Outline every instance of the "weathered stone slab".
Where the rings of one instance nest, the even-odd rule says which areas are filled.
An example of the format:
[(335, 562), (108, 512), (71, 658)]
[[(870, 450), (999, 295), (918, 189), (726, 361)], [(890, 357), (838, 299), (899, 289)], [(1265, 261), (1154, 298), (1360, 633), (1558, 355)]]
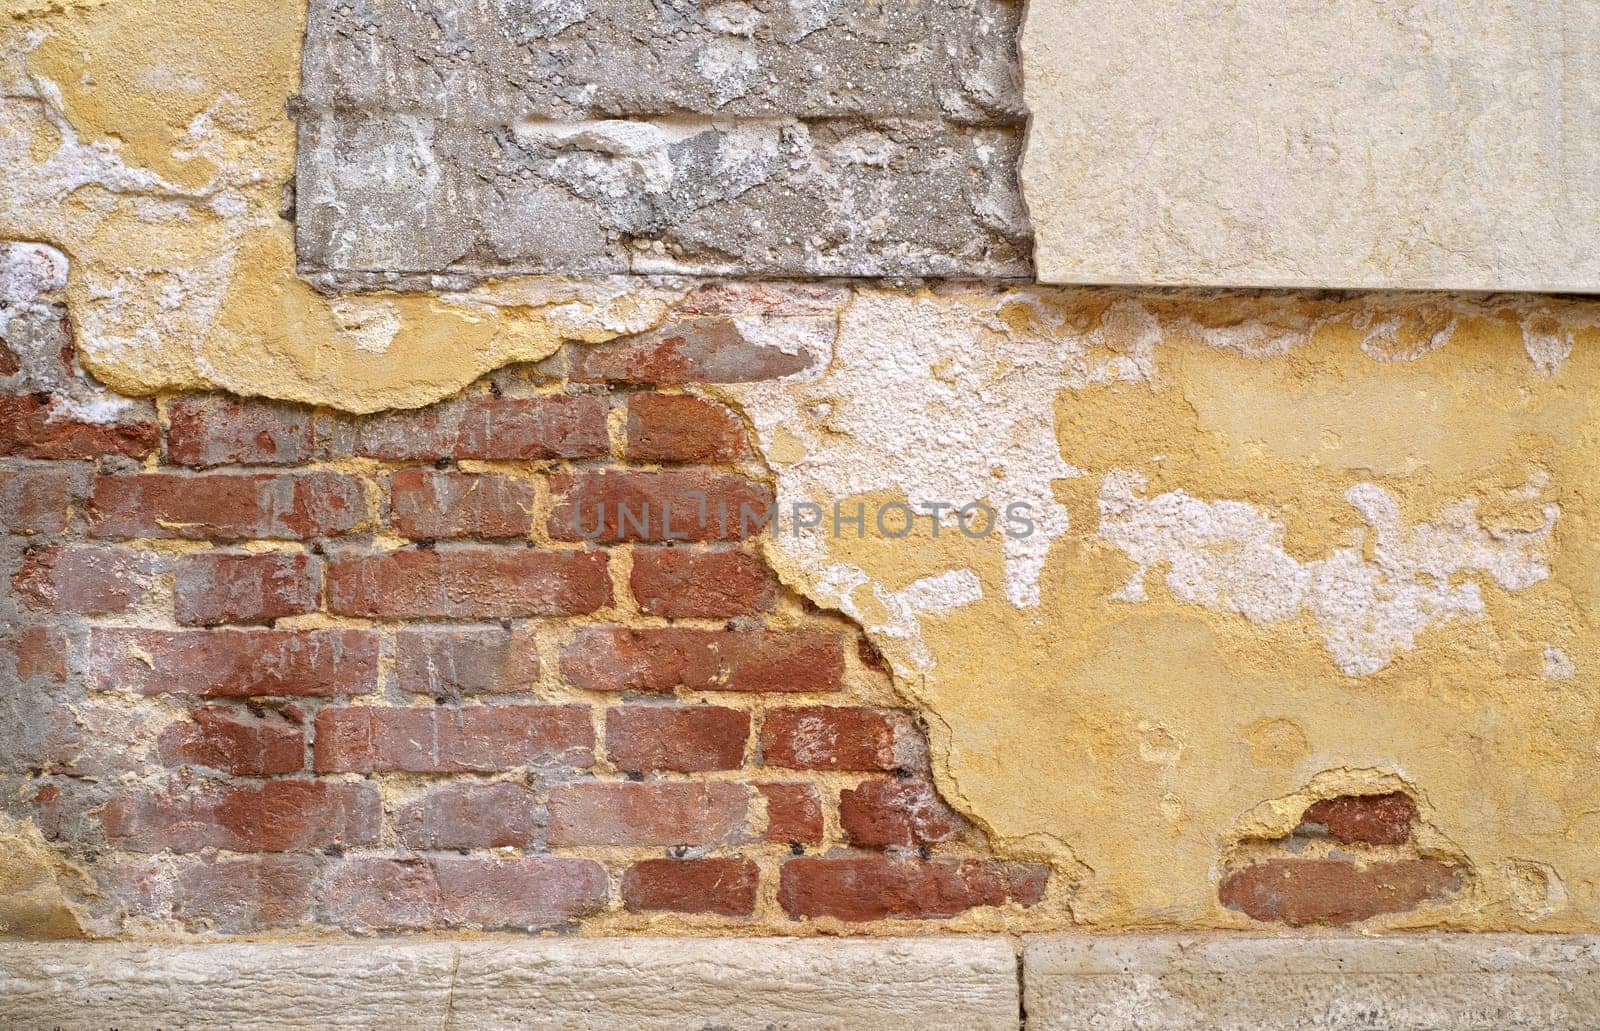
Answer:
[(1590, 3), (1301, 0), (1214, 2), (1039, 0), (1029, 6), (1023, 37), (1024, 81), (1032, 123), (1022, 182), (1038, 236), (1037, 271), (1043, 282), (1600, 292), (1600, 253), (1592, 244), (1600, 209), (1600, 28), (1600, 6)]
[(457, 1029), (518, 1027), (678, 1029), (688, 1027), (818, 1029), (848, 1026), (923, 1031), (926, 1027), (1016, 1028), (1018, 1007), (1015, 957), (1007, 940), (951, 939), (825, 941), (700, 939), (592, 939), (454, 943), (379, 942), (331, 945), (252, 944), (193, 946), (0, 944), (0, 1025), (18, 1029), (221, 1027), (244, 1029), (442, 1027)]
[(1378, 1027), (1391, 1031), (1552, 1031), (1600, 1026), (1600, 940), (1595, 937), (1463, 934), (1384, 938), (1126, 937), (1042, 937), (1029, 940), (1024, 951), (1024, 999), (1029, 1031), (1092, 1028), (1103, 1031), (1207, 1028), (1213, 1031), (1327, 1031)]

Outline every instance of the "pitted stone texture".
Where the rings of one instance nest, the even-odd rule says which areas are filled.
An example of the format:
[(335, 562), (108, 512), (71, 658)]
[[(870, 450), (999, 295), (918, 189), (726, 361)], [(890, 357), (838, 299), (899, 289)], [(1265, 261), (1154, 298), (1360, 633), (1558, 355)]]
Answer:
[(462, 5), (314, 0), (305, 55), (297, 179), (297, 252), (306, 273), (659, 273), (874, 276), (1020, 276), (1030, 269), (1028, 226), (1016, 183), (1021, 127), (1014, 47), (1018, 8), (991, 0), (943, 0), (913, 5), (796, 4), (765, 11), (741, 4), (484, 1)]
[(240, 1029), (442, 1027), (461, 1029), (516, 1027), (578, 1029), (783, 1028), (790, 1031), (847, 1027), (916, 1031), (929, 1027), (1016, 1029), (1018, 1002), (1015, 956), (1004, 940), (797, 941), (793, 940), (592, 939), (462, 943), (371, 943), (355, 945), (85, 946), (0, 945), (0, 1024), (23, 1031), (42, 1029), (225, 1027)]
[(1203, 1027), (1215, 1031), (1337, 1031), (1350, 1028), (1383, 1028), (1389, 1031), (1553, 1031), (1600, 1026), (1600, 937), (1460, 934), (1384, 938), (1124, 937), (1042, 937), (1029, 940), (1023, 956), (1024, 999), (1028, 1031), (1051, 1031), (1091, 1027), (1105, 1031), (1160, 1031)]

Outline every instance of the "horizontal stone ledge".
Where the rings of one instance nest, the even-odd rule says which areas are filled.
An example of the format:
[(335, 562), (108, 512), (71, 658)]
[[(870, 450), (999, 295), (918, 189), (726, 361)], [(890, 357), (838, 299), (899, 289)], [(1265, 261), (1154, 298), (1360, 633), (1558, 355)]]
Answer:
[(1006, 938), (848, 940), (635, 938), (449, 942), (376, 941), (332, 944), (245, 943), (190, 945), (0, 943), (0, 1027), (25, 1031), (37, 1029), (300, 1028), (658, 1028), (909, 1029), (948, 1027), (1015, 1030), (1019, 1011), (1015, 952)]
[(1372, 1028), (1387, 1031), (1542, 1031), (1600, 1027), (1600, 936), (1430, 934), (1364, 938), (1326, 937), (1277, 938), (1226, 935), (1058, 936), (1028, 938), (1023, 952), (1024, 1000), (1029, 1031), (1093, 1028), (1097, 1031), (1160, 1031), (1203, 1028), (1212, 1031), (1337, 1031)]

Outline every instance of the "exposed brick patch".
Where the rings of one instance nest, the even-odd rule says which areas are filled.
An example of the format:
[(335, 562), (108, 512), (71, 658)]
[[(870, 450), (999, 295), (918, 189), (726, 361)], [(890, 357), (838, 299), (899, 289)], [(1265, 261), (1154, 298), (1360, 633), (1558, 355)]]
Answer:
[(789, 782), (758, 782), (753, 785), (765, 797), (768, 817), (766, 840), (795, 844), (815, 844), (822, 841), (825, 829), (823, 814), (817, 789), (809, 783)]
[(310, 408), (259, 400), (237, 399), (216, 395), (174, 399), (169, 409), (165, 461), (194, 468), (231, 464), (285, 465), (306, 462), (315, 456), (314, 414)]
[(126, 689), (142, 694), (182, 694), (209, 697), (283, 697), (364, 694), (377, 687), (378, 644), (375, 634), (352, 630), (206, 630), (172, 631), (128, 628), (94, 628), (91, 637), (91, 662), (95, 687), (104, 691)]
[(770, 709), (763, 716), (760, 737), (762, 761), (767, 765), (796, 769), (888, 771), (895, 768), (895, 722), (887, 712), (870, 708), (846, 706), (807, 706)]
[(338, 864), (325, 881), (328, 910), (332, 921), (355, 930), (415, 930), (441, 925), (477, 925), (487, 930), (544, 928), (559, 925), (603, 908), (608, 897), (605, 869), (591, 860), (545, 857), (499, 860), (472, 857), (409, 861), (373, 858), (348, 859)]
[(575, 381), (639, 384), (736, 383), (774, 379), (798, 373), (807, 367), (807, 357), (747, 340), (731, 319), (703, 318), (674, 323), (640, 335), (604, 344), (575, 348), (572, 375)]
[(208, 929), (226, 933), (244, 933), (299, 924), (309, 917), (316, 874), (316, 863), (306, 857), (271, 855), (224, 858), (207, 857), (179, 862), (175, 872), (175, 916), (190, 930)]
[(291, 552), (241, 553), (213, 552), (186, 556), (178, 560), (174, 589), (174, 609), (177, 622), (190, 625), (261, 622), (314, 611), (318, 607), (321, 584), (321, 562), (313, 556)]
[(153, 588), (155, 577), (165, 561), (157, 556), (120, 549), (73, 545), (36, 549), (25, 556), (21, 567), (11, 578), (12, 587), (25, 605), (37, 609), (86, 615), (100, 615), (124, 612), (143, 602)]
[(327, 572), (327, 606), (337, 614), (394, 619), (435, 618), (499, 618), (587, 614), (612, 602), (612, 585), (606, 570), (606, 555), (600, 552), (519, 548), (463, 547), (369, 553), (344, 553), (330, 559)]
[(707, 913), (731, 917), (748, 916), (754, 912), (759, 875), (756, 865), (746, 859), (710, 858), (694, 860), (658, 859), (636, 863), (625, 872), (621, 883), (624, 906), (631, 912), (666, 911), (689, 913)]
[(19, 627), (12, 625), (0, 640), (0, 654), (9, 654), (14, 658), (17, 679), (24, 682), (35, 677), (43, 677), (58, 681), (66, 679), (69, 671), (70, 642), (67, 636), (59, 627), (44, 625)]
[(629, 399), (626, 420), (626, 457), (638, 461), (667, 463), (690, 462), (713, 464), (731, 462), (748, 456), (750, 452), (744, 424), (734, 412), (725, 406), (688, 395), (638, 394)]
[(171, 472), (95, 477), (89, 527), (95, 536), (119, 538), (252, 539), (302, 539), (341, 534), (356, 528), (366, 517), (366, 502), (361, 480), (328, 470), (302, 473), (250, 474), (213, 472), (192, 474)]
[(697, 845), (732, 844), (742, 840), (748, 812), (749, 792), (743, 785), (724, 782), (690, 783), (664, 782), (590, 783), (559, 786), (551, 790), (549, 836), (551, 845)]
[(726, 618), (755, 614), (772, 608), (780, 594), (777, 579), (759, 555), (742, 548), (701, 551), (678, 547), (639, 546), (635, 548), (629, 586), (643, 613), (668, 618)]
[(283, 852), (326, 847), (376, 844), (380, 833), (381, 805), (377, 790), (373, 785), (300, 780), (274, 780), (252, 785), (236, 785), (175, 791), (171, 793), (140, 792), (115, 798), (104, 807), (103, 820), (107, 837), (120, 848), (142, 852), (195, 852), (210, 848), (241, 852)]
[(613, 765), (626, 772), (651, 772), (660, 771), (697, 772), (736, 769), (743, 764), (745, 745), (749, 735), (750, 719), (748, 712), (712, 706), (657, 706), (629, 705), (606, 711), (606, 752)]
[(1252, 864), (1226, 878), (1219, 890), (1219, 898), (1226, 907), (1238, 910), (1258, 921), (1301, 926), (1317, 924), (1342, 925), (1355, 923), (1383, 914), (1405, 912), (1460, 888), (1464, 871), (1433, 858), (1415, 858), (1359, 864), (1351, 859), (1276, 858)]
[(689, 628), (632, 629), (621, 627), (593, 627), (580, 630), (561, 652), (561, 674), (577, 687), (605, 691), (669, 692), (679, 686), (695, 691), (784, 692), (822, 693), (840, 691), (843, 678), (843, 642), (839, 634), (824, 631), (704, 630)]
[(486, 705), (444, 708), (359, 706), (321, 709), (315, 720), (314, 764), (317, 772), (367, 772), (392, 770), (435, 773), (496, 772), (526, 765), (584, 767), (593, 763), (594, 735), (587, 707), (579, 705)]
[(261, 709), (258, 715), (247, 710), (218, 706), (206, 706), (193, 711), (191, 721), (172, 724), (162, 732), (158, 741), (158, 753), (163, 764), (169, 767), (192, 765), (207, 767), (238, 776), (262, 776), (291, 773), (303, 769), (305, 756), (305, 736), (299, 724), (278, 713)]
[(770, 516), (773, 502), (771, 487), (733, 474), (699, 468), (655, 471), (627, 470), (585, 470), (554, 475), (551, 482), (555, 503), (548, 520), (548, 532), (558, 540), (599, 542), (736, 540), (758, 535)]
[(439, 697), (455, 697), (480, 694), (523, 693), (534, 690), (539, 683), (540, 665), (536, 639), (530, 628), (505, 629), (491, 628), (407, 629), (396, 634), (395, 665), (396, 686), (402, 691)]
[(535, 492), (532, 482), (499, 475), (415, 470), (402, 470), (391, 477), (391, 526), (399, 535), (415, 539), (467, 537), (509, 538), (526, 536), (532, 527)]
[(852, 843), (862, 847), (916, 846), (940, 843), (958, 837), (962, 825), (958, 816), (941, 800), (931, 784), (922, 779), (881, 779), (865, 781), (856, 788), (840, 792), (840, 819), (842, 827)]
[(69, 513), (77, 494), (72, 474), (66, 468), (45, 468), (0, 471), (0, 532), (23, 535), (53, 535), (66, 529)]
[(1324, 831), (1328, 836), (1345, 843), (1360, 843), (1372, 845), (1400, 845), (1409, 841), (1418, 813), (1415, 802), (1402, 792), (1370, 795), (1346, 795), (1318, 801), (1306, 809), (1295, 833), (1309, 835)]
[(75, 416), (65, 402), (45, 396), (30, 394), (17, 396), (0, 396), (0, 456), (19, 456), (43, 459), (84, 459), (118, 455), (134, 458), (143, 458), (153, 453), (159, 445), (160, 429), (155, 420), (146, 418), (108, 423), (84, 421)]
[(359, 425), (357, 451), (364, 456), (396, 461), (432, 461), (439, 458), (494, 460), (538, 460), (594, 457), (608, 453), (610, 447), (606, 424), (609, 401), (599, 395), (576, 395), (532, 398), (476, 397), (448, 401), (419, 410), (390, 413), (365, 419)]
[(900, 860), (881, 855), (844, 858), (797, 858), (785, 861), (780, 874), (779, 901), (786, 913), (793, 919), (831, 917), (848, 922), (867, 922), (885, 919), (928, 919), (952, 917), (976, 907), (1008, 904), (1034, 905), (1042, 899), (1049, 869), (1038, 865), (966, 859)]
[(527, 847), (535, 845), (541, 828), (541, 807), (532, 792), (522, 785), (506, 782), (488, 784), (468, 783), (449, 784), (429, 790), (425, 795), (399, 808), (395, 817), (396, 832), (402, 843), (413, 850)]

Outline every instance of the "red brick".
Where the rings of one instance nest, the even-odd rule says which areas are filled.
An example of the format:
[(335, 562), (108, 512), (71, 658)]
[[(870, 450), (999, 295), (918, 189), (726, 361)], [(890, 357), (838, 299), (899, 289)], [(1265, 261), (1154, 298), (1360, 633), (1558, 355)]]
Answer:
[(38, 395), (0, 396), (0, 456), (22, 456), (43, 459), (85, 459), (116, 455), (141, 459), (153, 453), (159, 444), (160, 428), (153, 418), (106, 423), (85, 421), (75, 416), (66, 403)]
[(196, 474), (169, 472), (95, 478), (89, 528), (95, 536), (203, 539), (301, 539), (340, 534), (358, 527), (366, 517), (366, 502), (361, 480), (327, 470), (304, 473), (253, 474), (218, 472)]
[(69, 545), (34, 550), (25, 555), (21, 568), (12, 576), (12, 586), (22, 601), (31, 608), (88, 615), (97, 615), (123, 612), (139, 604), (148, 596), (164, 560), (154, 555), (122, 549)]
[(363, 420), (358, 429), (358, 450), (361, 455), (392, 461), (430, 461), (441, 458), (515, 461), (584, 458), (608, 454), (610, 446), (606, 423), (609, 404), (605, 397), (590, 395), (519, 398), (483, 396), (447, 401), (424, 409), (389, 413)]
[(772, 491), (766, 485), (715, 469), (652, 470), (584, 470), (552, 476), (554, 503), (547, 529), (556, 540), (588, 540), (603, 542), (734, 540), (758, 535), (771, 513)]
[(22, 535), (44, 534), (49, 535), (61, 533), (66, 527), (69, 513), (76, 495), (72, 476), (67, 470), (58, 468), (0, 471), (0, 532)]
[(0, 629), (0, 652), (14, 656), (17, 680), (26, 681), (36, 676), (58, 681), (64, 680), (68, 676), (70, 643), (65, 633), (57, 627), (40, 625), (20, 627), (13, 624)]
[(743, 548), (699, 551), (676, 547), (635, 547), (629, 587), (644, 613), (667, 618), (727, 618), (755, 614), (771, 609), (780, 594), (777, 579), (760, 556)]
[(246, 553), (209, 552), (185, 556), (178, 561), (174, 592), (175, 617), (178, 623), (192, 625), (261, 622), (317, 610), (322, 574), (319, 560), (307, 554), (286, 552)]
[(374, 633), (351, 630), (313, 630), (227, 629), (176, 631), (118, 628), (95, 628), (90, 635), (95, 686), (101, 690), (130, 689), (142, 694), (170, 693), (211, 697), (281, 697), (362, 694), (376, 689), (379, 644)]
[(600, 626), (580, 629), (561, 653), (561, 673), (570, 683), (589, 690), (668, 692), (679, 686), (695, 691), (785, 692), (823, 693), (840, 690), (843, 676), (843, 643), (840, 635), (825, 631), (705, 630), (676, 627), (637, 630), (628, 628)]
[(915, 846), (940, 843), (957, 837), (961, 828), (960, 820), (939, 797), (932, 784), (917, 779), (867, 780), (855, 788), (840, 792), (840, 818), (842, 827), (851, 843), (862, 847)]
[(581, 382), (615, 382), (637, 384), (736, 383), (775, 379), (804, 371), (809, 363), (806, 354), (790, 354), (777, 347), (749, 341), (734, 322), (728, 319), (706, 318), (677, 322), (646, 333), (605, 344), (575, 347), (571, 379)]
[(580, 705), (487, 705), (443, 708), (368, 706), (321, 709), (316, 718), (314, 761), (317, 772), (494, 772), (530, 765), (542, 766), (585, 767), (593, 763), (594, 736), (588, 707)]
[(750, 455), (745, 423), (726, 406), (688, 395), (636, 394), (628, 400), (626, 427), (626, 456), (637, 461), (670, 463), (687, 462), (717, 464), (735, 461)]
[(169, 407), (165, 460), (184, 466), (205, 467), (229, 464), (285, 465), (306, 462), (314, 457), (314, 415), (310, 408), (259, 400), (247, 400), (218, 395), (178, 398)]
[(415, 539), (464, 537), (509, 538), (526, 536), (532, 528), (535, 491), (532, 482), (497, 475), (411, 470), (396, 472), (391, 479), (391, 526), (399, 535)]
[(543, 857), (500, 860), (471, 857), (405, 861), (376, 858), (347, 859), (336, 866), (325, 883), (329, 914), (333, 922), (356, 930), (417, 930), (446, 926), (475, 925), (487, 930), (553, 927), (605, 908), (608, 892), (605, 870), (592, 860)]
[(1037, 903), (1043, 896), (1048, 869), (1037, 865), (966, 859), (898, 860), (882, 855), (844, 858), (797, 857), (784, 863), (780, 873), (779, 901), (786, 913), (793, 919), (829, 917), (852, 923), (889, 919), (945, 919), (977, 907)]
[(623, 903), (630, 912), (665, 911), (688, 913), (708, 913), (732, 917), (749, 916), (754, 912), (759, 874), (756, 865), (749, 860), (728, 858), (710, 858), (690, 860), (662, 859), (642, 861), (631, 866), (622, 877)]
[(104, 808), (103, 819), (107, 836), (116, 847), (139, 852), (196, 852), (210, 848), (239, 852), (284, 852), (336, 846), (372, 845), (378, 842), (383, 811), (376, 787), (366, 784), (297, 780), (272, 780), (250, 785), (229, 785), (163, 794), (144, 792), (116, 797)]
[(819, 797), (815, 787), (807, 783), (761, 782), (752, 785), (765, 796), (768, 819), (765, 840), (795, 844), (815, 844), (821, 842), (824, 834), (824, 821)]
[(303, 923), (310, 914), (316, 870), (315, 861), (299, 856), (262, 855), (226, 858), (207, 857), (180, 861), (176, 866), (174, 915), (187, 929), (236, 934)]
[(327, 606), (336, 614), (395, 619), (436, 618), (503, 618), (584, 614), (610, 604), (613, 595), (604, 552), (512, 548), (462, 547), (340, 555), (330, 560), (327, 575)]
[(669, 782), (589, 783), (558, 786), (551, 791), (549, 837), (552, 846), (595, 845), (696, 845), (729, 844), (743, 840), (750, 796), (743, 785), (725, 782), (693, 783)]
[(192, 714), (192, 721), (175, 723), (167, 727), (158, 738), (158, 750), (162, 763), (169, 767), (192, 765), (207, 767), (238, 776), (264, 776), (296, 772), (304, 767), (305, 739), (300, 726), (279, 714), (264, 710), (258, 716), (246, 710), (220, 706), (197, 708)]
[(895, 722), (888, 713), (870, 708), (807, 706), (767, 710), (763, 717), (760, 738), (762, 760), (765, 765), (797, 769), (848, 770), (890, 770), (896, 768), (895, 743)]
[(624, 772), (680, 771), (693, 772), (736, 769), (743, 765), (744, 749), (749, 735), (750, 719), (748, 712), (711, 706), (629, 706), (609, 709), (606, 715), (606, 750), (611, 763)]
[(457, 697), (480, 694), (528, 693), (538, 688), (540, 665), (536, 638), (531, 628), (451, 628), (437, 629), (402, 629), (396, 636), (395, 665), (396, 686), (403, 691), (437, 697)]
[(1305, 810), (1298, 833), (1308, 834), (1323, 830), (1329, 836), (1341, 842), (1380, 845), (1399, 845), (1408, 841), (1418, 814), (1416, 805), (1410, 797), (1400, 792), (1371, 795), (1347, 795), (1318, 801)]
[(433, 850), (535, 846), (540, 829), (540, 808), (531, 791), (521, 785), (507, 782), (485, 784), (467, 783), (448, 784), (431, 790), (397, 810), (395, 818), (397, 835), (402, 843), (412, 849)]
[(1384, 914), (1405, 912), (1461, 887), (1461, 870), (1431, 858), (1375, 862), (1359, 866), (1347, 859), (1315, 859), (1281, 858), (1255, 863), (1227, 877), (1218, 891), (1223, 906), (1243, 912), (1257, 921), (1302, 926), (1315, 924), (1346, 925)]

